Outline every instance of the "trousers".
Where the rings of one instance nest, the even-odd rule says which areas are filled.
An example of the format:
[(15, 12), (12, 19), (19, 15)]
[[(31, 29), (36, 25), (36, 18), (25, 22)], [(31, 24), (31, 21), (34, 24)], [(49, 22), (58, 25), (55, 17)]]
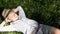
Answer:
[(36, 32), (36, 34), (50, 34), (50, 32), (52, 28), (52, 27), (47, 25), (39, 24), (39, 26)]

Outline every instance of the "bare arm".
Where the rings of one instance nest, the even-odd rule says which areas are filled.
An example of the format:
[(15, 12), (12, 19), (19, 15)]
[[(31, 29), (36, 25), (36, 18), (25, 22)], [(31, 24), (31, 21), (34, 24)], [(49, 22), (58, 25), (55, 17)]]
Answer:
[(11, 20), (8, 19), (8, 16), (0, 25), (0, 27), (2, 27), (7, 23), (11, 21)]
[(5, 24), (6, 23), (5, 20), (0, 24), (0, 27), (3, 27)]
[(52, 27), (51, 32), (51, 34), (60, 34), (60, 29)]

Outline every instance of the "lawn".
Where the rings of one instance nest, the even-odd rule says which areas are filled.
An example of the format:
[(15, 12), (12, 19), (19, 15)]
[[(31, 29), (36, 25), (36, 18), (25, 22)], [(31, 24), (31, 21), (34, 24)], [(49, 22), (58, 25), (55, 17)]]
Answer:
[[(20, 5), (21, 6), (22, 6), (26, 14), (26, 17), (37, 21), (39, 24), (43, 24), (51, 26), (58, 28), (60, 27), (60, 0), (0, 0), (0, 23), (4, 20), (1, 14), (3, 10), (3, 9), (8, 8), (6, 9), (11, 8), (9, 9), (15, 8)], [(21, 32), (3, 32), (5, 33), (0, 32), (0, 33), (5, 34), (17, 34)]]

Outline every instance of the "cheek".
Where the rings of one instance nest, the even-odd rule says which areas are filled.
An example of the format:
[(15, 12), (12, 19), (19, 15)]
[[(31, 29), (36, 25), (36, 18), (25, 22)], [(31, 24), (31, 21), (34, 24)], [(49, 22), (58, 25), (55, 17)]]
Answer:
[(18, 19), (18, 16), (16, 15), (15, 16), (14, 15), (12, 19), (13, 21)]
[(11, 20), (15, 19), (14, 16), (10, 16), (9, 19)]
[(14, 19), (12, 18), (14, 17), (9, 17), (10, 20)]
[(18, 19), (18, 15), (14, 14), (10, 14), (12, 15), (9, 15), (9, 19), (13, 21), (14, 21)]
[(10, 20), (13, 19), (13, 15), (10, 15), (8, 16)]

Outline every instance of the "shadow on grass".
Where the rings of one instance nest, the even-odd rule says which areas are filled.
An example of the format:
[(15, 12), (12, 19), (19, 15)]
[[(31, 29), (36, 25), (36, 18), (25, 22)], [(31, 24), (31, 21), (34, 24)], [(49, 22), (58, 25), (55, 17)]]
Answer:
[(0, 32), (0, 34), (24, 34), (22, 32), (12, 31), (8, 32)]

